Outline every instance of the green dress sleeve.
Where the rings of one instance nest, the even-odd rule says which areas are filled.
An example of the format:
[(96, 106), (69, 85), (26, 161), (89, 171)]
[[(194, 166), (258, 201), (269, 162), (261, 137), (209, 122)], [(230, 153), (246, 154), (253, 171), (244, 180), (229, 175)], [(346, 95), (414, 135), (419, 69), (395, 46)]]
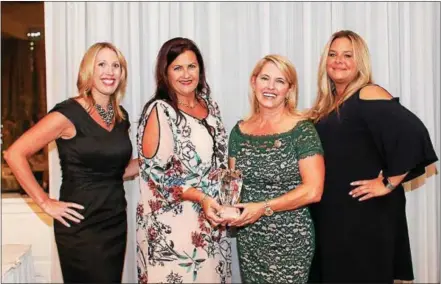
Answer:
[(301, 121), (299, 127), (299, 131), (295, 131), (294, 134), (295, 136), (293, 140), (294, 144), (294, 148), (295, 148), (298, 156), (298, 160), (300, 160), (316, 154), (323, 155), (324, 153), (320, 139), (315, 127), (311, 121), (305, 120), (306, 121)]
[(239, 149), (238, 148), (239, 143), (238, 142), (238, 135), (237, 130), (238, 132), (238, 122), (233, 128), (229, 136), (228, 149), (228, 156), (231, 158), (237, 157), (236, 156)]

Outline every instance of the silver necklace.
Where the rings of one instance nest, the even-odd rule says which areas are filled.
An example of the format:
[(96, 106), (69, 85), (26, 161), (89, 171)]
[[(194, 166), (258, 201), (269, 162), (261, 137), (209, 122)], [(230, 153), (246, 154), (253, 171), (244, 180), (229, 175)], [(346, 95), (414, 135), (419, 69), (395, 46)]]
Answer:
[(178, 104), (182, 105), (183, 106), (187, 107), (191, 109), (194, 109), (198, 104), (199, 103), (197, 99), (196, 98), (195, 104), (192, 106), (189, 104), (182, 101), (178, 100)]
[(107, 107), (108, 110), (106, 112), (102, 106), (96, 103), (95, 104), (94, 106), (100, 116), (107, 126), (110, 126), (113, 121), (114, 115), (114, 110), (111, 102), (110, 104), (110, 101)]

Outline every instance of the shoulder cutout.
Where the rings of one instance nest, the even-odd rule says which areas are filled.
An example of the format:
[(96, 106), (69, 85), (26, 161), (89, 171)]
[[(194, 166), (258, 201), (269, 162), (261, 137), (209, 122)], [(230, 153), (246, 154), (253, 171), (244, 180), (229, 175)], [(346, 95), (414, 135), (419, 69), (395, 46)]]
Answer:
[(153, 110), (151, 111), (147, 120), (143, 134), (142, 141), (142, 154), (147, 158), (151, 158), (155, 156), (159, 146), (159, 138), (160, 132), (159, 127), (159, 120), (157, 110), (157, 106), (154, 106)]
[(393, 96), (383, 88), (377, 85), (370, 85), (361, 89), (360, 94), (360, 99), (365, 100), (389, 100), (393, 99)]

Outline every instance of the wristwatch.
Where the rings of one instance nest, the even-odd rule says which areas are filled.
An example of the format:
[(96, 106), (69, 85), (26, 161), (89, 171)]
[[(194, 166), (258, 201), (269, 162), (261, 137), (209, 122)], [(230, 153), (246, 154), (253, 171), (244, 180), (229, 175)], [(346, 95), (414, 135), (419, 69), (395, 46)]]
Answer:
[(264, 214), (267, 216), (272, 216), (274, 213), (274, 211), (273, 211), (268, 203), (268, 201), (265, 201), (264, 206)]
[(391, 183), (388, 177), (384, 177), (382, 181), (385, 187), (392, 191), (393, 190), (397, 187)]

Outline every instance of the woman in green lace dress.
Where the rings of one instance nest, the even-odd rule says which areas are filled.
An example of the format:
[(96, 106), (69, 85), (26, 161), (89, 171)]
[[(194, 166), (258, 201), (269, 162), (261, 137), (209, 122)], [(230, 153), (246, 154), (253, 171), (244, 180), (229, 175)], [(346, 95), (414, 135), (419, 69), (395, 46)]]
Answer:
[(314, 250), (314, 228), (307, 205), (320, 200), (323, 191), (324, 175), (324, 162), (321, 144), (313, 124), (306, 117), (296, 110), (298, 94), (297, 76), (294, 66), (286, 58), (276, 55), (268, 55), (259, 61), (252, 73), (250, 81), (252, 91), (250, 96), (251, 106), (251, 114), (248, 119), (238, 122), (232, 130), (229, 142), (229, 166), (243, 171), (244, 179), (242, 194), (242, 203), (235, 206), (242, 209), (242, 214), (229, 225), (238, 227), (237, 236), (241, 275), (243, 283), (303, 283), (307, 281)]

